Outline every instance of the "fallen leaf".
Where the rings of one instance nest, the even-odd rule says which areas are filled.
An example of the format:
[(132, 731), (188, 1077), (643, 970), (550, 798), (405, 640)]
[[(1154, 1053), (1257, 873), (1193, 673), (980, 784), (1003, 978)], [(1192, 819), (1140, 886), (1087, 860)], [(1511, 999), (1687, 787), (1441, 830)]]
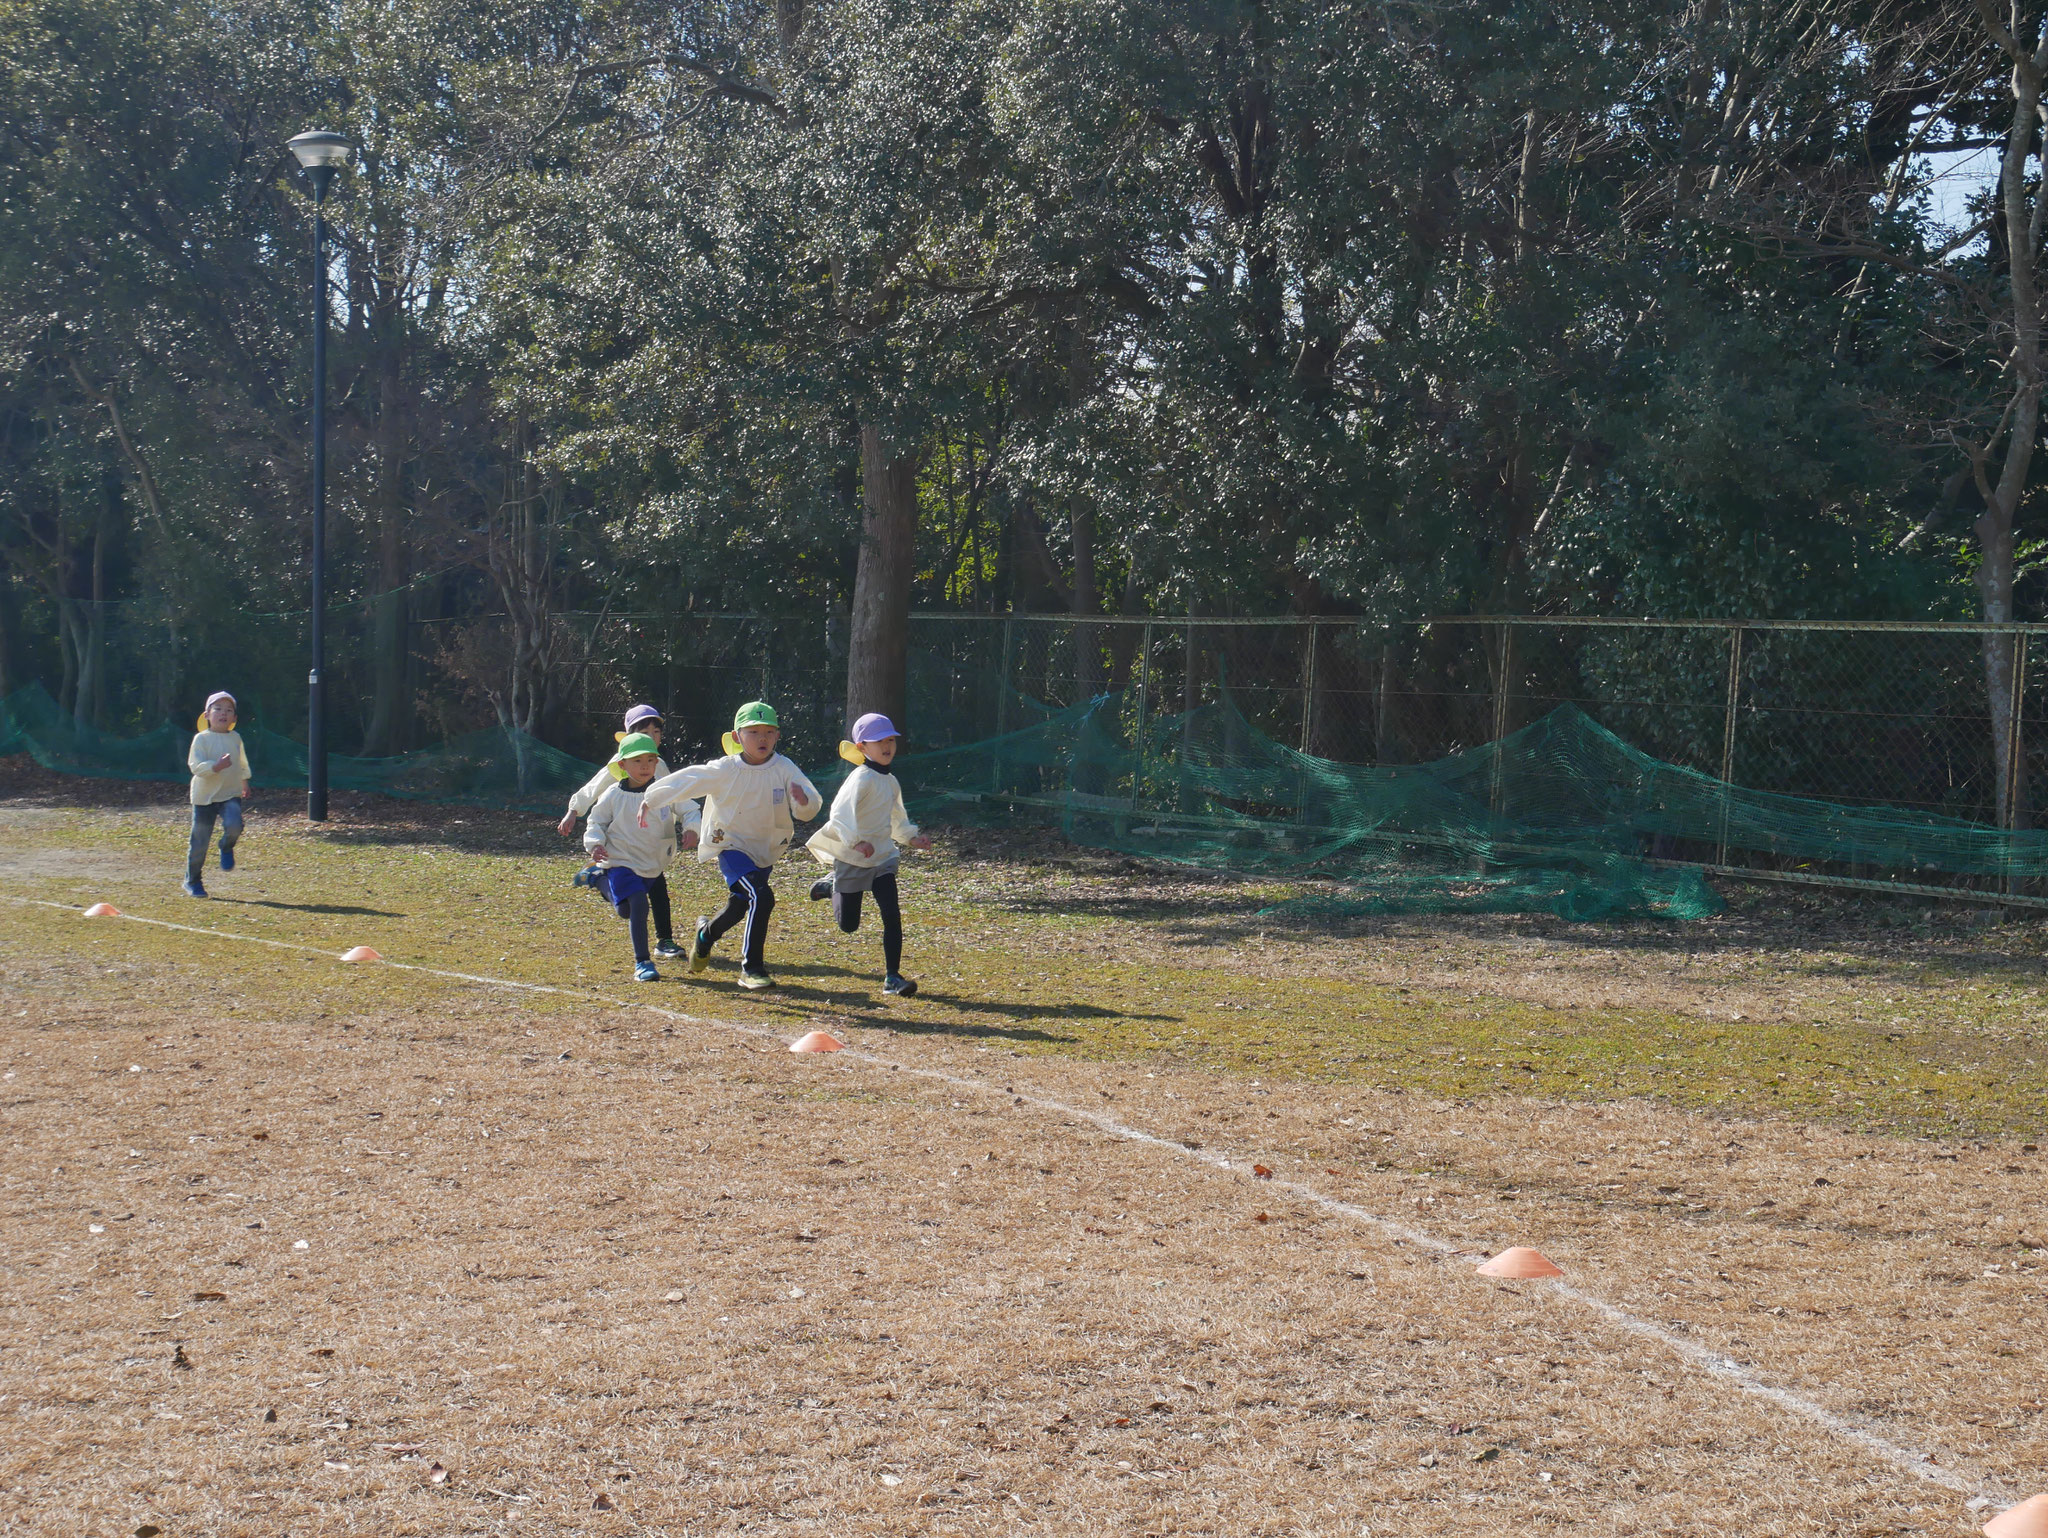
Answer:
[(1489, 1462), (1499, 1457), (1500, 1448), (1491, 1446), (1471, 1452), (1468, 1456), (1468, 1461), (1476, 1462)]
[(267, 1424), (276, 1422), (278, 1418), (275, 1408), (268, 1408), (263, 1417), (263, 1421)]
[(1128, 1427), (1131, 1423), (1130, 1418), (1126, 1416), (1121, 1416), (1113, 1419), (1109, 1424), (1114, 1427)]
[(899, 1486), (904, 1482), (899, 1476), (883, 1472), (879, 1477), (882, 1484), (892, 1487)]
[(343, 1471), (349, 1471), (349, 1466), (346, 1462), (326, 1461), (322, 1465), (328, 1469)]
[(446, 1482), (449, 1476), (447, 1471), (440, 1463), (436, 1462), (428, 1466), (427, 1477), (431, 1484), (442, 1484)]
[(251, 1139), (255, 1141), (261, 1141), (269, 1139), (267, 1131), (259, 1130), (250, 1134)]
[(1254, 1221), (1260, 1224), (1264, 1224), (1270, 1221), (1269, 1214), (1263, 1211), (1256, 1214)]
[(192, 1294), (192, 1302), (226, 1302), (226, 1293), (219, 1291), (202, 1291)]
[(1253, 1171), (1255, 1177), (1261, 1179), (1272, 1179), (1274, 1173), (1272, 1169), (1262, 1164), (1254, 1164)]
[(615, 1509), (615, 1505), (609, 1495), (601, 1492), (597, 1495), (592, 1504), (592, 1510), (610, 1511)]
[(1434, 1468), (1438, 1463), (1437, 1454), (1430, 1453), (1422, 1456), (1419, 1460), (1419, 1466), (1425, 1468)]
[(157, 1538), (162, 1531), (157, 1525), (145, 1523), (134, 1529), (133, 1538)]
[(1333, 1168), (1326, 1168), (1325, 1174), (1332, 1176), (1339, 1176), (1340, 1172)]
[(318, 1357), (331, 1357), (335, 1355), (335, 1348), (310, 1348), (308, 1354)]
[(663, 1301), (667, 1303), (675, 1303), (683, 1301), (685, 1297), (684, 1292), (679, 1290), (671, 1290), (664, 1295)]
[(186, 1355), (182, 1344), (177, 1344), (174, 1348), (174, 1354), (171, 1365), (176, 1369), (191, 1370), (193, 1365)]

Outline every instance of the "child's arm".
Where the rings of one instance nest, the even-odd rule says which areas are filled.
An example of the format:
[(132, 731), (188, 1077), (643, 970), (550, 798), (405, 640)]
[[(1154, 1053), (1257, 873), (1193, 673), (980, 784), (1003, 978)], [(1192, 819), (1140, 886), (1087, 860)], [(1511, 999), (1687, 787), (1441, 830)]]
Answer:
[(897, 844), (922, 849), (930, 848), (930, 840), (922, 835), (917, 827), (908, 817), (900, 784), (891, 778), (893, 794), (890, 806), (891, 837)]
[(246, 747), (237, 733), (236, 738), (235, 756), (241, 772), (243, 798), (247, 798), (252, 787), (253, 777), (247, 754)]
[(822, 799), (816, 788), (795, 764), (791, 761), (787, 783), (789, 799), (794, 815), (807, 820), (817, 816), (822, 807)]
[(221, 767), (215, 759), (200, 757), (200, 743), (205, 734), (202, 732), (194, 736), (188, 752), (188, 767), (191, 773), (196, 774), (215, 772)]
[(583, 847), (593, 860), (600, 863), (607, 861), (609, 857), (605, 843), (618, 798), (601, 796), (595, 805), (591, 806), (583, 837)]
[(653, 782), (641, 798), (640, 824), (647, 827), (647, 811), (659, 809), (681, 799), (695, 799), (717, 794), (723, 789), (731, 774), (731, 759), (722, 758), (703, 764), (687, 766)]
[(587, 815), (614, 781), (609, 767), (601, 767), (593, 777), (575, 791), (569, 799), (566, 814), (558, 825), (558, 831), (567, 836), (573, 832), (576, 819)]

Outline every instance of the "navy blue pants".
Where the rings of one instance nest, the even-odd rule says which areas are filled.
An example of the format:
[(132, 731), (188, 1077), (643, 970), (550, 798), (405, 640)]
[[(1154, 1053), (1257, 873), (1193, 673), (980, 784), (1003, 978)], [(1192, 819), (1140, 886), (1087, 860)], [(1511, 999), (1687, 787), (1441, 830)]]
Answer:
[(744, 856), (729, 851), (720, 856), (721, 873), (728, 877), (730, 898), (724, 910), (704, 927), (706, 945), (714, 944), (736, 925), (744, 921), (742, 960), (746, 970), (765, 972), (765, 942), (769, 921), (775, 905), (775, 896), (769, 882), (772, 867), (757, 867)]

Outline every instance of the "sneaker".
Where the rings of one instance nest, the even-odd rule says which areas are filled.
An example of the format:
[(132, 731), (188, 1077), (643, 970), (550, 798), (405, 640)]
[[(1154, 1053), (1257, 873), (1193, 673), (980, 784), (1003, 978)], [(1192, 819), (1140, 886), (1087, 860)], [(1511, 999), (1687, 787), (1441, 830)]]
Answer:
[(683, 950), (671, 939), (666, 938), (657, 940), (654, 949), (655, 955), (663, 959), (677, 959), (684, 955)]
[(593, 887), (598, 885), (598, 879), (602, 872), (602, 867), (590, 865), (577, 873), (572, 879), (572, 885), (576, 887)]
[(188, 877), (182, 884), (182, 889), (187, 896), (198, 898), (206, 898), (208, 895), (200, 880), (195, 877)]
[(234, 849), (230, 845), (223, 844), (219, 850), (219, 859), (220, 867), (223, 872), (232, 872), (235, 868), (236, 861)]
[(883, 988), (884, 994), (906, 997), (914, 995), (918, 988), (917, 982), (892, 972), (885, 977)]
[(738, 981), (741, 988), (751, 990), (765, 989), (775, 986), (774, 981), (768, 974), (750, 969), (743, 966)]
[(652, 961), (644, 961), (636, 963), (634, 976), (635, 982), (656, 982), (660, 980), (659, 972)]
[(701, 974), (708, 970), (711, 952), (711, 945), (705, 933), (707, 921), (704, 917), (698, 917), (693, 947), (689, 962), (688, 969), (691, 974)]
[(831, 897), (833, 891), (832, 878), (828, 876), (821, 878), (812, 884), (809, 890), (809, 896), (812, 901), (822, 901)]

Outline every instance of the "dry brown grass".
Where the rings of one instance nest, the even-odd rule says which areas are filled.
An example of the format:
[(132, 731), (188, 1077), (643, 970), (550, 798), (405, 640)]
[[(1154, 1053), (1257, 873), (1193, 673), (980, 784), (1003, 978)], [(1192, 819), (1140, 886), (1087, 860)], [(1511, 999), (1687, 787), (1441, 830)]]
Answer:
[[(1582, 1288), (2015, 1496), (2048, 1481), (2036, 1334), (2042, 1301), (2043, 1156), (2018, 1141), (1915, 1140), (1622, 1101), (1473, 1097), (1201, 1071), (1162, 1051), (1078, 1060), (1037, 1037), (948, 1028), (948, 1005), (902, 1015), (785, 996), (771, 1012), (695, 987), (538, 996), (15, 905), (0, 913), (0, 1107), (0, 1507), (17, 1531), (56, 1534), (595, 1533), (1435, 1535), (1444, 1533), (1963, 1534), (1977, 1525), (1958, 1494), (1905, 1473), (1538, 1285), (1479, 1282), (1470, 1260), (1513, 1241), (1542, 1245)], [(1426, 1252), (1287, 1191), (1290, 1180), (1441, 1235), (1467, 1254)], [(840, 1019), (863, 1055), (793, 1057), (753, 1032)], [(357, 925), (331, 892), (318, 910), (205, 909), (220, 928)], [(1047, 933), (1110, 964), (1152, 919), (1133, 912)], [(1233, 1164), (1121, 1139), (1055, 1105), (1086, 1106)], [(39, 896), (55, 878), (14, 848), (0, 891)], [(1471, 923), (1440, 929), (1438, 948), (1477, 945)], [(1311, 964), (1281, 939), (1271, 976)]]

